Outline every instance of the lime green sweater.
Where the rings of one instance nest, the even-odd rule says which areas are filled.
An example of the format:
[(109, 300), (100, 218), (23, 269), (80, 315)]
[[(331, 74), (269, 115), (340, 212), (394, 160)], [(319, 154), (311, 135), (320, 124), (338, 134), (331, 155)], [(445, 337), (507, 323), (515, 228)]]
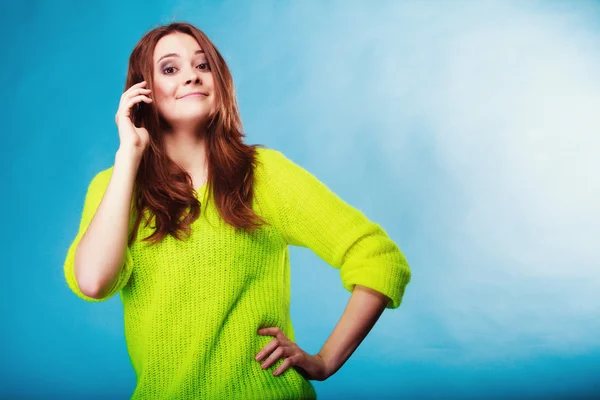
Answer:
[(279, 327), (288, 338), (295, 341), (290, 312), (290, 262), (288, 245), (302, 246), (310, 249), (331, 266), (340, 270), (341, 283), (350, 293), (356, 283), (376, 290), (391, 298), (386, 308), (397, 308), (412, 274), (403, 254), (380, 226), (366, 218), (362, 212), (346, 203), (314, 176), (275, 149), (258, 148), (258, 158), (261, 163), (256, 169), (254, 210), (270, 224), (253, 233), (237, 232), (220, 218), (213, 200), (204, 206), (208, 194), (206, 184), (195, 193), (202, 206), (200, 218), (192, 223), (192, 234), (183, 242), (167, 236), (156, 246), (140, 241), (154, 231), (141, 223), (136, 241), (128, 247), (118, 280), (110, 292), (102, 299), (87, 298), (80, 290), (74, 277), (74, 254), (80, 240), (97, 210), (112, 174), (113, 166), (100, 172), (89, 183), (78, 233), (67, 251), (64, 272), (68, 288), (86, 301), (103, 301), (119, 293), (124, 309), (124, 326), (127, 349), (138, 381), (131, 399), (315, 399), (316, 394), (311, 383), (292, 367), (279, 376), (271, 374), (284, 360), (279, 360), (265, 371), (253, 357), (274, 338), (256, 333), (261, 327)]

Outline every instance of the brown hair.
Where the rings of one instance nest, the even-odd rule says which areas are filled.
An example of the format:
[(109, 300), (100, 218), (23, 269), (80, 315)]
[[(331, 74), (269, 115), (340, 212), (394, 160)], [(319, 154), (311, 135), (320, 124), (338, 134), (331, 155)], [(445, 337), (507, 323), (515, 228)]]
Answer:
[[(215, 46), (201, 30), (186, 22), (174, 22), (152, 30), (145, 34), (135, 47), (130, 57), (125, 89), (145, 80), (148, 88), (152, 90), (153, 56), (155, 47), (159, 40), (166, 35), (177, 32), (188, 34), (195, 38), (205, 53), (215, 84), (216, 111), (209, 118), (206, 137), (206, 146), (208, 170), (207, 188), (208, 192), (207, 201), (213, 194), (217, 209), (225, 222), (235, 227), (236, 231), (240, 229), (254, 230), (262, 223), (267, 223), (258, 216), (251, 207), (253, 198), (254, 168), (257, 163), (256, 148), (264, 145), (245, 145), (242, 140), (244, 135), (234, 90), (233, 79), (224, 59)], [(147, 226), (154, 215), (156, 220), (154, 233), (143, 240), (156, 244), (169, 234), (180, 240), (182, 231), (189, 235), (191, 231), (190, 224), (199, 217), (201, 204), (195, 196), (192, 179), (189, 174), (166, 155), (161, 129), (166, 123), (156, 108), (141, 101), (133, 115), (133, 121), (136, 126), (143, 126), (148, 130), (150, 139), (149, 146), (143, 156), (136, 176), (132, 214), (136, 216), (128, 242), (130, 246), (135, 240), (144, 209), (151, 213), (146, 221)]]

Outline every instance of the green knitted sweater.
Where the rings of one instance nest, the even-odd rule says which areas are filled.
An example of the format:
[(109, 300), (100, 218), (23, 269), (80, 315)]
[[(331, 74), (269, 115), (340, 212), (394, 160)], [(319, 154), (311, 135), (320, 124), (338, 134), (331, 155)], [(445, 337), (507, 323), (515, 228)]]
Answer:
[(391, 298), (386, 308), (398, 308), (412, 273), (403, 254), (380, 226), (366, 218), (362, 212), (346, 203), (318, 179), (277, 150), (258, 147), (257, 157), (260, 162), (255, 171), (253, 210), (269, 223), (252, 234), (236, 230), (221, 219), (212, 199), (204, 206), (208, 195), (207, 184), (195, 192), (202, 206), (200, 218), (192, 223), (192, 234), (183, 241), (167, 236), (154, 247), (141, 240), (153, 232), (152, 225), (141, 222), (136, 241), (128, 247), (118, 280), (110, 292), (102, 299), (87, 298), (80, 290), (74, 277), (74, 254), (80, 240), (97, 210), (112, 174), (113, 167), (100, 171), (92, 180), (87, 190), (79, 230), (67, 252), (63, 273), (69, 288), (82, 299), (93, 302), (104, 301), (118, 293), (124, 308), (124, 325), (126, 345), (137, 380), (132, 399), (315, 399), (316, 395), (313, 385), (292, 367), (279, 376), (271, 374), (284, 360), (279, 360), (265, 371), (253, 357), (274, 338), (256, 333), (261, 327), (279, 327), (290, 340), (295, 341), (290, 312), (290, 262), (288, 245), (302, 246), (310, 249), (331, 266), (340, 270), (341, 283), (350, 293), (356, 283), (376, 290)]

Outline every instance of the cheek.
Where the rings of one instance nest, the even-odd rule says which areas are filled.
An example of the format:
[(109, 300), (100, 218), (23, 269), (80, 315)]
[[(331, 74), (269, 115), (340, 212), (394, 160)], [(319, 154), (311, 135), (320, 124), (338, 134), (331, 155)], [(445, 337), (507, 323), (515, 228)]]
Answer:
[(164, 84), (162, 85), (158, 85), (156, 86), (152, 89), (154, 94), (161, 99), (164, 99), (170, 96), (170, 91), (168, 87), (167, 88)]
[(157, 98), (161, 99), (165, 99), (171, 96), (174, 96), (174, 92), (175, 88), (173, 84), (171, 84), (167, 81), (162, 80), (159, 78), (154, 81), (152, 89), (152, 94), (156, 96)]
[(175, 101), (175, 94), (172, 89), (163, 85), (158, 85), (154, 87), (153, 86), (151, 95), (159, 108), (168, 108), (170, 104)]

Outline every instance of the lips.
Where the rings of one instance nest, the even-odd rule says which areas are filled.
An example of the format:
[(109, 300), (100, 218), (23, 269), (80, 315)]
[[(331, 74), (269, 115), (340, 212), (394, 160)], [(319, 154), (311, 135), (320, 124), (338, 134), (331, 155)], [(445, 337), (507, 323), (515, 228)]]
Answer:
[(200, 92), (191, 92), (193, 93), (189, 93), (179, 98), (183, 98), (193, 96), (208, 96), (208, 94)]

